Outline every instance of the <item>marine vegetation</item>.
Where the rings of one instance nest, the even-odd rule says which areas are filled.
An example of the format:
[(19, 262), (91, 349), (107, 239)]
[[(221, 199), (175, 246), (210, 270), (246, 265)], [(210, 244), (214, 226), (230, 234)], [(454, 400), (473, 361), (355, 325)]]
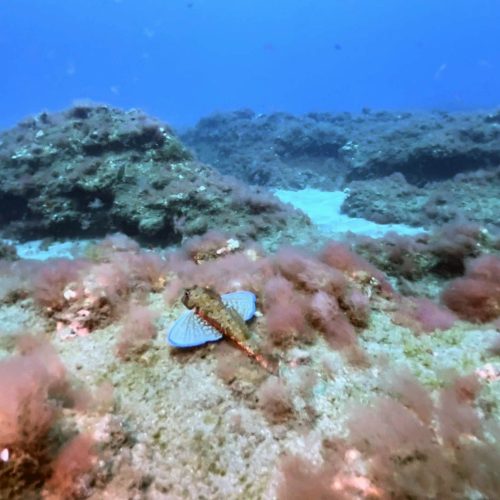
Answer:
[[(0, 432), (0, 489), (8, 499), (30, 494), (51, 498), (122, 497), (130, 494), (219, 497), (226, 490), (229, 498), (381, 498), (462, 497), (471, 491), (490, 499), (498, 489), (499, 429), (496, 420), (499, 402), (498, 325), (499, 311), (495, 307), (494, 278), (500, 257), (489, 253), (466, 263), (465, 278), (492, 291), (479, 316), (468, 313), (477, 293), (467, 286), (458, 302), (456, 280), (444, 285), (443, 304), (429, 298), (404, 296), (379, 269), (343, 244), (331, 241), (316, 252), (287, 246), (274, 253), (232, 237), (213, 232), (189, 241), (178, 251), (145, 250), (125, 235), (114, 235), (89, 246), (77, 259), (58, 259), (35, 263), (24, 259), (2, 262), (2, 317), (15, 313), (19, 319), (15, 328), (2, 333)], [(169, 346), (159, 331), (166, 329)]]
[[(495, 214), (498, 167), (485, 164), (485, 171), (468, 171), (466, 159), (498, 161), (498, 113), (466, 118), (365, 112), (359, 117), (313, 113), (300, 118), (285, 114), (261, 116), (248, 112), (212, 116), (187, 135), (202, 153), (221, 154), (220, 171), (196, 159), (170, 127), (133, 109), (127, 112), (100, 105), (80, 104), (60, 113), (41, 113), (0, 135), (0, 498), (25, 499), (323, 499), (494, 499), (500, 490), (500, 288), (500, 235)], [(346, 189), (345, 210), (353, 214), (398, 221), (410, 210), (411, 233), (334, 234), (263, 188), (245, 185), (222, 174), (239, 172), (261, 184), (300, 187), (313, 184)], [(432, 175), (441, 150), (448, 170)], [(467, 134), (466, 121), (481, 124), (482, 133)], [(432, 146), (437, 135), (444, 145), (432, 152), (411, 142)], [(483, 199), (483, 191), (494, 201), (490, 207)]]

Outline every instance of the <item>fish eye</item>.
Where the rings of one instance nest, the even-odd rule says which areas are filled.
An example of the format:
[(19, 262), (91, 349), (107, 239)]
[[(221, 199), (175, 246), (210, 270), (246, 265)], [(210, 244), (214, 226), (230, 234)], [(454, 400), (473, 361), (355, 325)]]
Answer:
[(185, 307), (189, 308), (187, 309), (191, 309), (194, 307), (193, 300), (196, 302), (196, 296), (197, 298), (196, 291), (196, 287), (191, 287), (185, 289), (181, 300)]

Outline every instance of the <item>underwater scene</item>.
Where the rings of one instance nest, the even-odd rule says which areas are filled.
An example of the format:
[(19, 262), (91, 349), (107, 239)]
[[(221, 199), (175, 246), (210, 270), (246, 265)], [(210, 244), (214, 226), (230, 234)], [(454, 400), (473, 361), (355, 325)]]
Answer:
[(0, 46), (4, 78), (0, 79), (0, 500), (120, 500), (343, 500), (500, 499), (500, 70), (499, 3), (494, 1), (368, 0), (168, 0), (19, 0), (0, 3)]

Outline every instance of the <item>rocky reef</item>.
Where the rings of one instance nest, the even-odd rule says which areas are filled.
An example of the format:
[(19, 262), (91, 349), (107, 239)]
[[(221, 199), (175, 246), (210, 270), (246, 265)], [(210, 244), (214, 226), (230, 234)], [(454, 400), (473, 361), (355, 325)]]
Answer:
[(282, 235), (293, 232), (294, 225), (307, 226), (309, 222), (304, 215), (283, 204), (270, 194), (257, 188), (249, 188), (233, 179), (226, 178), (210, 167), (195, 160), (170, 127), (136, 110), (124, 111), (106, 106), (81, 104), (61, 113), (41, 113), (0, 134), (0, 226), (5, 234), (23, 239), (37, 237), (98, 237), (117, 230), (147, 242), (176, 243), (184, 237), (202, 233), (212, 228), (223, 228), (243, 239)]
[(422, 187), (409, 184), (402, 174), (396, 173), (390, 176), (377, 179), (351, 182), (348, 186), (349, 194), (343, 204), (343, 212), (353, 217), (362, 217), (382, 224), (395, 223), (404, 223), (409, 225), (427, 227), (431, 225), (447, 223), (458, 218), (463, 218), (490, 228), (496, 231), (500, 230), (500, 222), (498, 216), (500, 212), (500, 167), (458, 174), (454, 178), (438, 182), (431, 182)]
[(339, 113), (310, 113), (300, 116), (286, 113), (256, 114), (250, 110), (214, 114), (200, 120), (196, 126), (182, 134), (183, 140), (196, 151), (197, 155), (223, 172), (232, 174), (250, 183), (284, 188), (325, 187), (342, 185), (344, 181), (378, 178), (397, 172), (402, 173), (408, 182), (415, 185), (421, 185), (431, 180), (447, 179), (458, 173), (500, 164), (500, 112), (449, 113), (445, 112), (376, 112), (366, 109), (361, 114)]
[(339, 113), (311, 113), (301, 116), (284, 113), (258, 115), (249, 110), (215, 114), (202, 119), (195, 127), (185, 132), (182, 137), (201, 159), (210, 163), (222, 172), (233, 175), (249, 183), (285, 189), (303, 189), (308, 187), (330, 190), (348, 187), (350, 195), (342, 208), (346, 214), (383, 223), (402, 223), (427, 227), (432, 224), (447, 222), (461, 216), (485, 225), (496, 225), (499, 211), (500, 187), (498, 168), (500, 164), (500, 111), (459, 113), (437, 112), (377, 112), (366, 109), (361, 114)]
[[(500, 489), (500, 238), (485, 228), (497, 229), (499, 170), (483, 156), (483, 170), (450, 173), (451, 178), (414, 180), (408, 172), (372, 172), (374, 179), (348, 181), (358, 167), (348, 163), (355, 141), (339, 134), (343, 160), (336, 161), (331, 137), (312, 128), (276, 146), (283, 156), (259, 167), (270, 175), (267, 184), (306, 186), (304, 175), (324, 189), (348, 187), (347, 211), (382, 221), (390, 218), (436, 226), (424, 233), (405, 236), (390, 232), (382, 239), (350, 234), (345, 241), (322, 241), (303, 214), (279, 202), (263, 188), (250, 188), (195, 159), (169, 127), (134, 110), (126, 112), (103, 106), (80, 105), (61, 113), (43, 113), (0, 135), (0, 228), (5, 235), (66, 237), (63, 242), (46, 240), (40, 243), (51, 258), (26, 253), (27, 243), (0, 241), (0, 499), (225, 499), (230, 500), (496, 498)], [(223, 294), (242, 291), (253, 297), (251, 319), (222, 301)], [(172, 342), (172, 331), (190, 340), (194, 330), (215, 328), (222, 337), (201, 345)], [(273, 137), (271, 125), (267, 135), (252, 139), (256, 165), (266, 153), (265, 141)], [(212, 304), (186, 301), (193, 289), (205, 291), (221, 308), (214, 312)], [(245, 178), (243, 166), (228, 154), (225, 171)], [(245, 113), (230, 115), (243, 122), (271, 120)], [(385, 121), (367, 111), (359, 119)], [(241, 321), (245, 327), (241, 338), (232, 334)], [(283, 125), (295, 117), (272, 115)], [(205, 130), (215, 135), (221, 132), (214, 122)], [(307, 115), (311, 123), (330, 115)], [(354, 127), (357, 118), (340, 116)]]

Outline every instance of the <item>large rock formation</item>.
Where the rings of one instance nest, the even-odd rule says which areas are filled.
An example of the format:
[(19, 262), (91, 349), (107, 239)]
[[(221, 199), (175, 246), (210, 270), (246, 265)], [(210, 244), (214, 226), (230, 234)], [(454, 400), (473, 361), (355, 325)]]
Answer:
[(348, 186), (348, 196), (342, 205), (342, 211), (353, 217), (360, 217), (380, 223), (403, 223), (415, 226), (424, 226), (439, 225), (458, 219), (465, 219), (500, 232), (500, 167), (459, 174), (452, 179), (429, 183), (424, 187), (419, 187), (409, 184), (401, 174), (396, 173), (384, 178), (362, 181), (353, 181)]
[(301, 116), (282, 113), (259, 115), (247, 110), (228, 113), (218, 113), (202, 119), (196, 126), (182, 135), (184, 141), (194, 149), (199, 158), (212, 164), (222, 172), (234, 175), (250, 183), (285, 188), (316, 187), (326, 189), (342, 186), (345, 181), (371, 179), (401, 172), (410, 184), (421, 186), (427, 182), (451, 178), (457, 173), (500, 165), (500, 111), (460, 113), (434, 112), (405, 113), (364, 111), (361, 115), (320, 113), (311, 113)]
[(298, 227), (303, 228), (309, 225), (307, 217), (283, 204), (270, 194), (259, 189), (249, 188), (234, 180), (226, 178), (210, 167), (195, 160), (169, 127), (137, 110), (123, 111), (100, 105), (79, 105), (64, 112), (52, 114), (44, 113), (24, 121), (17, 126), (0, 134), (0, 227), (4, 235), (26, 238), (46, 236), (59, 237), (90, 237), (120, 231), (148, 242), (171, 243), (212, 228), (226, 230), (242, 238), (293, 236)]

